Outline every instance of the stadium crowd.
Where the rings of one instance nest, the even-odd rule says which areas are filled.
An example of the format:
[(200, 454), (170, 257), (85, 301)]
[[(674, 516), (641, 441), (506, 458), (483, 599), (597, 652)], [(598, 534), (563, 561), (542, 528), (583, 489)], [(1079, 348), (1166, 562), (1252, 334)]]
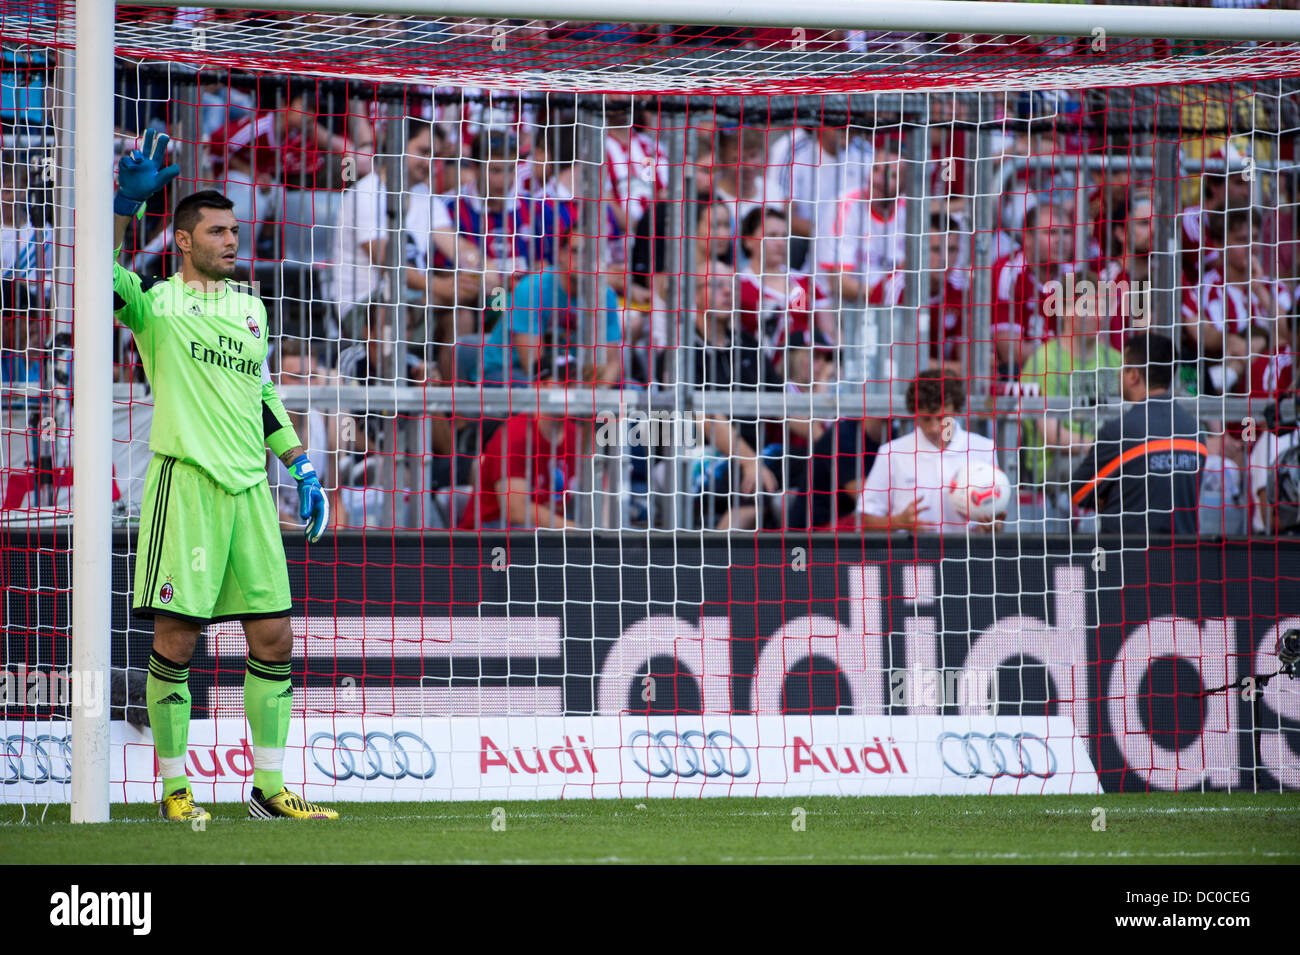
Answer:
[[(485, 389), (584, 384), (637, 390), (675, 382), (685, 368), (699, 387), (736, 393), (833, 394), (844, 385), (903, 396), (889, 381), (845, 380), (851, 322), (904, 302), (908, 232), (923, 236), (922, 300), (929, 323), (904, 415), (829, 419), (744, 413), (706, 419), (691, 467), (695, 522), (710, 528), (966, 529), (965, 521), (896, 499), (898, 487), (920, 482), (922, 451), (981, 453), (1018, 476), (1013, 518), (1025, 529), (1060, 532), (1097, 526), (1071, 484), (1080, 463), (1096, 457), (1102, 405), (1128, 398), (1126, 350), (1136, 336), (1148, 347), (1154, 211), (1149, 179), (1102, 176), (1080, 199), (1073, 181), (1028, 163), (1008, 164), (993, 241), (988, 342), (975, 338), (972, 174), (957, 127), (936, 126), (922, 223), (907, 223), (899, 127), (785, 124), (762, 127), (696, 119), (690, 195), (674, 210), (667, 142), (651, 98), (606, 96), (599, 210), (600, 307), (585, 302), (591, 236), (583, 236), (574, 113), (510, 100), (423, 90), (398, 121), (355, 99), (342, 112), (322, 108), (313, 82), (288, 83), (272, 109), (259, 109), (250, 94), (213, 82), (201, 88), (202, 159), (194, 189), (215, 188), (234, 200), (241, 223), (240, 260), (276, 307), (272, 370), (281, 386), (308, 385), (324, 397), (338, 384), (477, 385)], [(1180, 311), (1169, 342), (1173, 393), (1250, 397), (1262, 411), (1292, 391), (1297, 240), (1291, 177), (1275, 177), (1266, 196), (1230, 142), (1218, 143), (1218, 168), (1182, 183)], [(430, 485), (443, 504), (436, 521), (466, 528), (570, 523), (582, 429), (526, 414), (503, 419), (429, 411)], [(1274, 530), (1267, 494), (1277, 455), (1290, 447), (1288, 424), (1203, 420), (1197, 462), (1201, 534)], [(383, 435), (395, 412), (321, 402), (293, 415), (347, 525), (367, 524), (392, 492), (393, 446)], [(5, 286), (4, 384), (42, 380), (35, 344), (47, 339), (40, 305), (49, 291), (49, 228), (34, 226), (22, 168), (6, 163), (0, 206), (0, 266)], [(1004, 156), (1061, 160), (1087, 150), (1087, 133), (1033, 125), (1009, 114), (1000, 140)], [(1071, 398), (1069, 414), (1022, 413), (1012, 430), (986, 435), (988, 419), (966, 414), (968, 394)], [(125, 257), (137, 272), (169, 272), (170, 226), (162, 204), (144, 219)], [(658, 448), (630, 450), (632, 488), (644, 495), (670, 486)], [(124, 329), (118, 345), (118, 380), (144, 380)], [(673, 281), (688, 279), (690, 341), (680, 340)], [(674, 265), (670, 239), (678, 210), (693, 260)], [(954, 419), (960, 431), (941, 438), (933, 422)], [(1064, 96), (1050, 103), (1058, 115), (1079, 110)], [(630, 522), (655, 520), (644, 507)], [(1173, 509), (1197, 510), (1183, 496)]]

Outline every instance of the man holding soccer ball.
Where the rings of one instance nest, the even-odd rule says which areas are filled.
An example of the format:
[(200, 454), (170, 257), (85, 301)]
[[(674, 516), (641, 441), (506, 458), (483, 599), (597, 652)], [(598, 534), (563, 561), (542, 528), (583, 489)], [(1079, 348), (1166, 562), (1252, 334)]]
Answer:
[[(243, 701), (253, 743), (254, 778), (249, 807), (250, 818), (338, 819), (337, 811), (310, 804), (284, 788), (282, 766), (292, 709), (290, 591), (276, 508), (266, 479), (265, 449), (268, 445), (296, 477), (307, 541), (318, 541), (328, 522), (328, 501), (267, 374), (267, 314), (262, 302), (245, 288), (228, 281), (235, 274), (239, 227), (230, 201), (213, 190), (185, 197), (175, 208), (173, 227), (184, 265), (167, 280), (146, 280), (114, 263), (115, 317), (133, 333), (155, 401), (134, 581), (133, 612), (154, 620), (154, 642), (149, 664), (147, 703), (163, 785), (160, 816), (173, 820), (207, 819), (209, 812), (194, 804), (185, 768), (191, 705), (187, 668), (199, 633), (211, 622), (240, 619), (249, 645)], [(141, 147), (121, 159), (115, 199), (115, 249), (120, 249), (130, 219), (180, 172), (176, 165), (164, 167), (168, 138), (148, 130)]]
[[(993, 441), (964, 429), (960, 420), (967, 404), (963, 382), (943, 367), (922, 370), (907, 390), (907, 412), (915, 416), (916, 430), (879, 448), (857, 506), (864, 531), (910, 531), (916, 533), (963, 533), (969, 528), (987, 531), (996, 528), (996, 519), (1004, 513), (1011, 492), (998, 468)], [(989, 487), (976, 488), (980, 471)], [(972, 517), (982, 517), (972, 526)]]

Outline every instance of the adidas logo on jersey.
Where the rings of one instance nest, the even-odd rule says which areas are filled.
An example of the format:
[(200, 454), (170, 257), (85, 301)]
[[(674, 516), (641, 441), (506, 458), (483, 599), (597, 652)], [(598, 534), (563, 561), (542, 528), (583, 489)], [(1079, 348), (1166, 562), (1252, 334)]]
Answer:
[(183, 696), (178, 692), (174, 692), (158, 701), (159, 704), (184, 704), (187, 702)]

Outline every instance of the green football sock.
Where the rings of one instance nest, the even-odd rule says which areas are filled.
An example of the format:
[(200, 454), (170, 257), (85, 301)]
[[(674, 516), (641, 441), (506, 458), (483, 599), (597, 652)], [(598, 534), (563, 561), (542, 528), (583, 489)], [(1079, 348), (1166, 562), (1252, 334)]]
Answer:
[(189, 665), (179, 665), (162, 656), (155, 649), (150, 656), (146, 690), (146, 701), (163, 788), (163, 798), (190, 785), (184, 767), (191, 711), (191, 695), (188, 685)]
[(260, 661), (249, 654), (244, 685), (245, 712), (252, 735), (254, 770), (254, 785), (267, 798), (283, 790), (283, 757), (288, 735), (292, 707), (291, 664)]

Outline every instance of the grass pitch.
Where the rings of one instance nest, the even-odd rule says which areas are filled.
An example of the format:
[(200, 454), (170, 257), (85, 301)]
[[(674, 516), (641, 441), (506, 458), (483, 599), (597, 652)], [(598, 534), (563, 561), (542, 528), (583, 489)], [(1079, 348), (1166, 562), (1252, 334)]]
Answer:
[[(1097, 864), (1300, 863), (1300, 795), (1151, 794), (1086, 796), (924, 797), (549, 801), (492, 803), (338, 803), (343, 818), (336, 823), (250, 821), (243, 804), (208, 805), (214, 816), (203, 831), (157, 819), (154, 805), (112, 806), (112, 823), (72, 827), (67, 806), (0, 806), (0, 860), (6, 863), (75, 864), (159, 862), (315, 864), (754, 863), (978, 863)], [(1096, 831), (1096, 806), (1105, 810), (1105, 831)]]

